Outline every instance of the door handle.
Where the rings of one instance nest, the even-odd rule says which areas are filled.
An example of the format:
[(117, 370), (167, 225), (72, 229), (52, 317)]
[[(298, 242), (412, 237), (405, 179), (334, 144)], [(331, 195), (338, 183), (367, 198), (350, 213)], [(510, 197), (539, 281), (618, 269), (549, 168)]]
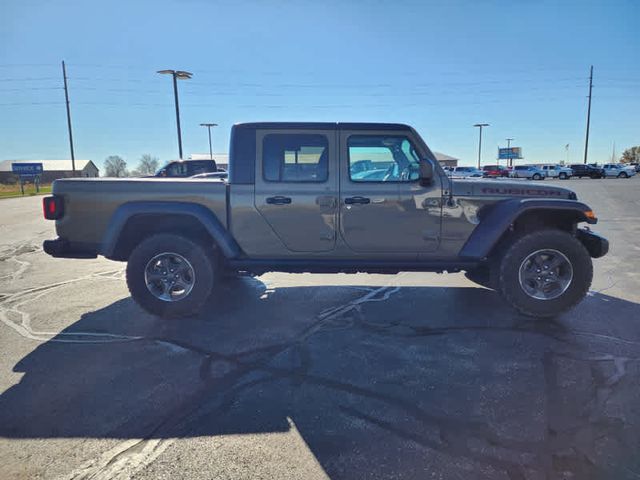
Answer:
[(370, 203), (370, 199), (366, 197), (359, 196), (355, 196), (353, 197), (348, 197), (344, 199), (345, 204), (368, 204)]
[(267, 204), (278, 205), (291, 204), (293, 200), (289, 197), (281, 196), (275, 196), (273, 197), (268, 197), (266, 198), (266, 202)]

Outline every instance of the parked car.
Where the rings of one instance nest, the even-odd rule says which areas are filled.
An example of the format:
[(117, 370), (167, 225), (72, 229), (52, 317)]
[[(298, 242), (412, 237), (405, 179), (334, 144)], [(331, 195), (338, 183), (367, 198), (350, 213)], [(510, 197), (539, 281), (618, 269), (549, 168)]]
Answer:
[(633, 166), (636, 172), (636, 173), (640, 173), (640, 163), (633, 162), (628, 164), (629, 166)]
[(206, 173), (216, 172), (217, 170), (216, 162), (211, 159), (207, 160), (177, 160), (170, 162), (159, 170), (158, 171), (155, 176), (157, 177), (172, 178), (180, 178), (191, 177), (195, 175)]
[(572, 169), (568, 167), (560, 165), (543, 165), (539, 167), (546, 173), (548, 178), (558, 178), (564, 180), (569, 179), (573, 174)]
[(635, 175), (636, 171), (634, 167), (623, 164), (603, 164), (603, 169), (605, 177), (629, 178)]
[(525, 178), (535, 180), (544, 180), (547, 176), (546, 172), (534, 166), (526, 165), (520, 165), (513, 167), (510, 176), (513, 178)]
[[(600, 258), (608, 252), (608, 241), (579, 225), (598, 223), (595, 213), (570, 190), (559, 186), (510, 181), (450, 179), (443, 171), (429, 147), (413, 128), (403, 124), (274, 122), (234, 124), (231, 134), (229, 183), (216, 180), (183, 181), (179, 179), (60, 179), (53, 182), (53, 195), (43, 198), (44, 218), (54, 220), (58, 238), (44, 241), (43, 250), (54, 257), (95, 258), (98, 254), (112, 260), (127, 262), (126, 280), (133, 299), (147, 311), (163, 317), (182, 317), (202, 311), (213, 294), (222, 303), (225, 290), (219, 285), (233, 275), (260, 275), (270, 271), (332, 273), (424, 271), (465, 271), (470, 280), (501, 293), (505, 302), (524, 314), (549, 318), (571, 308), (586, 296), (592, 281), (592, 258)], [(365, 171), (350, 174), (350, 163), (364, 159), (373, 151), (377, 152)], [(386, 171), (382, 180), (355, 176), (366, 172)], [(216, 307), (207, 311), (207, 315), (216, 315)]]
[(574, 164), (570, 166), (574, 176), (579, 178), (588, 177), (594, 179), (604, 178), (604, 173), (602, 168), (595, 166), (591, 165), (579, 164)]
[(484, 178), (489, 178), (508, 177), (510, 172), (508, 168), (498, 165), (485, 165), (482, 170)]
[(483, 176), (483, 171), (480, 170), (474, 167), (464, 166), (457, 166), (459, 167), (454, 167), (451, 173), (453, 177), (463, 178), (474, 177), (478, 178)]

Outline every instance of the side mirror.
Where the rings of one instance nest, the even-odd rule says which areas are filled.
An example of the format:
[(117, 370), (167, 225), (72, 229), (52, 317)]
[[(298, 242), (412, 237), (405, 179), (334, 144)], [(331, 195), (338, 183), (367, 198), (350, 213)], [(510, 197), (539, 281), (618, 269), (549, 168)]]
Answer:
[(421, 185), (426, 186), (431, 185), (433, 178), (434, 173), (433, 169), (433, 165), (427, 160), (420, 161), (420, 181)]

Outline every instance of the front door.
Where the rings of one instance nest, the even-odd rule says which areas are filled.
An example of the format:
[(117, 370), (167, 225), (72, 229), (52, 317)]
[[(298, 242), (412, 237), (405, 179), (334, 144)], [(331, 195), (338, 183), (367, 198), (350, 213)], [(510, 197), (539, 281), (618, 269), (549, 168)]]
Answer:
[(426, 158), (425, 152), (420, 153), (414, 141), (405, 134), (394, 132), (373, 132), (340, 131), (340, 231), (344, 240), (351, 249), (358, 252), (416, 254), (436, 251), (439, 245), (441, 229), (442, 189), (439, 178), (436, 174), (431, 185), (422, 186), (419, 177), (419, 161), (434, 161)]
[(336, 130), (269, 130), (257, 132), (257, 152), (255, 190), (255, 206), (288, 250), (295, 252), (322, 252), (334, 249), (336, 242), (337, 198), (338, 184), (337, 175)]

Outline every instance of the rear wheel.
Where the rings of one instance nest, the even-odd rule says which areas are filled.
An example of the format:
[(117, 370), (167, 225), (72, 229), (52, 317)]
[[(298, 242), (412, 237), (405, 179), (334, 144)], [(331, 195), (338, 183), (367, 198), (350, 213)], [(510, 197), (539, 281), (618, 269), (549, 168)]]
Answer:
[(526, 315), (538, 317), (553, 317), (573, 307), (584, 298), (591, 284), (593, 272), (591, 257), (582, 243), (569, 233), (558, 230), (543, 230), (520, 237), (511, 244), (500, 262), (497, 282), (500, 293), (515, 309)]
[(172, 234), (156, 234), (142, 241), (133, 251), (128, 260), (126, 274), (128, 288), (134, 300), (144, 309), (150, 313), (164, 317), (182, 317), (198, 313), (210, 295), (217, 276), (213, 256), (201, 245), (183, 236)]

